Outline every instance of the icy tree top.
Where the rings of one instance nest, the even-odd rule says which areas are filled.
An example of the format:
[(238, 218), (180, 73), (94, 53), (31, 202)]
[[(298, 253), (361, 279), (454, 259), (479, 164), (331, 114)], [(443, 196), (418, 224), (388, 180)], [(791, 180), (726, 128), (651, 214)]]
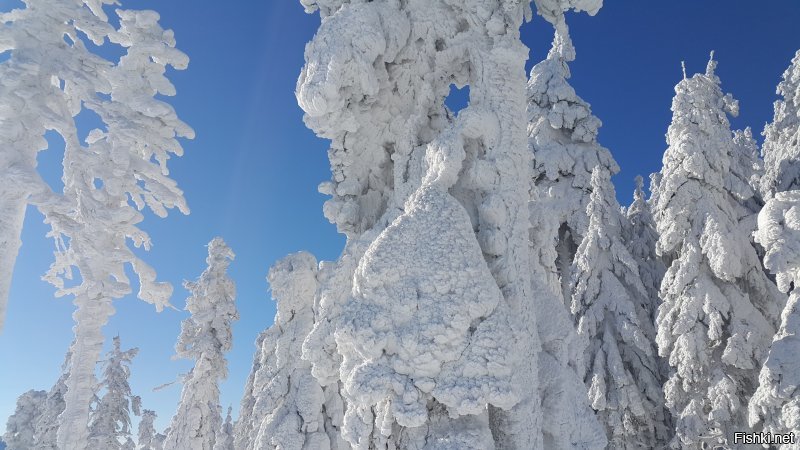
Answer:
[(766, 172), (761, 184), (762, 191), (767, 198), (776, 192), (796, 189), (800, 189), (800, 129), (800, 49), (795, 55), (789, 68), (784, 72), (782, 81), (778, 86), (777, 91), (783, 98), (775, 102), (773, 122), (767, 125), (764, 131), (763, 155)]
[(306, 252), (301, 252), (289, 255), (275, 263), (269, 270), (268, 279), (273, 297), (277, 300), (278, 314), (275, 319), (280, 323), (289, 320), (294, 316), (294, 312), (312, 307), (317, 285), (317, 262), (314, 256)]

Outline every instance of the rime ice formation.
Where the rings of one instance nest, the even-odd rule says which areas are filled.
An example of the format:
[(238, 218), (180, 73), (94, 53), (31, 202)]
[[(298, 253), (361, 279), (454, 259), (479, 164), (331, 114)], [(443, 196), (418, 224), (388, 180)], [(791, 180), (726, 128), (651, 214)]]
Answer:
[(350, 447), (340, 438), (343, 409), (336, 385), (323, 388), (311, 374), (311, 364), (299, 358), (304, 339), (314, 325), (314, 305), (318, 284), (316, 259), (309, 253), (302, 252), (290, 255), (279, 261), (270, 269), (268, 278), (273, 296), (277, 303), (277, 313), (274, 324), (260, 336), (257, 342), (257, 357), (250, 375), (236, 428), (235, 449), (241, 450), (275, 448), (286, 449), (345, 449)]
[[(101, 6), (113, 1), (77, 1), (28, 0), (25, 8), (4, 13), (0, 39), (0, 48), (11, 50), (10, 59), (0, 65), (2, 73), (0, 111), (14, 111), (0, 122), (0, 141), (4, 149), (0, 158), (0, 211), (0, 321), (3, 315), (8, 288), (8, 279), (19, 244), (19, 230), (26, 203), (35, 203), (43, 213), (57, 243), (56, 260), (45, 278), (58, 288), (57, 295), (75, 295), (75, 344), (72, 354), (59, 445), (66, 450), (86, 448), (88, 413), (92, 394), (93, 370), (102, 349), (102, 327), (113, 312), (111, 301), (131, 292), (124, 266), (130, 264), (140, 280), (139, 297), (156, 305), (159, 310), (168, 303), (171, 287), (155, 281), (155, 271), (134, 255), (126, 241), (149, 248), (149, 237), (135, 225), (143, 219), (138, 210), (146, 206), (162, 217), (170, 207), (188, 212), (181, 192), (167, 175), (166, 161), (171, 153), (179, 155), (183, 152), (175, 137), (192, 135), (192, 130), (178, 120), (171, 107), (154, 96), (174, 94), (174, 88), (163, 74), (168, 65), (182, 70), (189, 59), (175, 48), (172, 32), (162, 30), (155, 12), (118, 10), (119, 30), (111, 26)], [(42, 183), (35, 171), (36, 152), (47, 147), (43, 135), (46, 130), (55, 130), (65, 141), (64, 195), (55, 195)], [(84, 143), (78, 137), (74, 119), (84, 108), (98, 114), (105, 130), (92, 130)], [(99, 46), (107, 41), (127, 51), (116, 65), (87, 50), (87, 39)], [(72, 278), (72, 268), (78, 268), (82, 282), (77, 286), (65, 286)]]
[[(313, 328), (303, 344), (303, 358), (312, 363), (312, 373), (323, 387), (340, 387), (348, 405), (343, 435), (358, 448), (438, 448), (458, 441), (468, 448), (540, 448), (549, 443), (561, 448), (602, 446), (606, 440), (588, 405), (583, 384), (569, 364), (555, 331), (547, 334), (554, 353), (541, 353), (538, 310), (559, 314), (567, 342), (575, 340), (564, 304), (555, 297), (539, 300), (528, 248), (531, 218), (526, 207), (530, 199), (532, 155), (525, 147), (525, 56), (518, 31), (524, 17), (531, 17), (528, 2), (487, 3), (473, 0), (460, 4), (444, 1), (379, 2), (303, 1), (307, 11), (319, 10), (323, 19), (318, 33), (306, 49), (306, 63), (297, 85), (298, 104), (306, 111), (305, 123), (320, 136), (331, 140), (332, 181), (321, 184), (320, 191), (332, 196), (323, 212), (349, 239), (338, 262), (321, 264), (318, 307)], [(451, 85), (470, 87), (470, 105), (455, 116), (443, 104)], [(568, 8), (596, 11), (599, 1), (542, 2), (554, 18)], [(419, 312), (397, 303), (396, 298), (411, 299)], [(511, 337), (506, 342), (490, 334), (490, 328)], [(487, 364), (513, 368), (486, 372)], [(462, 280), (462, 269), (475, 275)], [(455, 305), (472, 304), (462, 312)], [(434, 220), (437, 211), (450, 213)]]
[(637, 262), (627, 249), (622, 235), (625, 224), (608, 171), (598, 166), (592, 173), (590, 202), (587, 207), (589, 222), (588, 230), (578, 249), (573, 268), (574, 287), (571, 310), (577, 322), (578, 333), (587, 344), (585, 361), (588, 366), (583, 380), (587, 383), (590, 402), (606, 428), (610, 447), (614, 449), (662, 448), (667, 442), (661, 387), (655, 353), (653, 327), (647, 325), (650, 319), (650, 311), (641, 306), (640, 299), (646, 296), (646, 290), (640, 279)]
[(195, 360), (195, 365), (185, 377), (178, 410), (173, 417), (164, 445), (165, 450), (213, 450), (216, 436), (223, 425), (219, 403), (219, 382), (227, 376), (227, 363), (225, 355), (232, 347), (231, 325), (239, 316), (234, 302), (236, 293), (234, 284), (227, 274), (227, 270), (235, 255), (220, 237), (216, 237), (208, 245), (207, 268), (196, 282), (186, 282), (185, 287), (192, 295), (187, 299), (185, 308), (192, 315), (182, 322), (180, 335), (176, 347), (176, 357)]
[(139, 450), (156, 450), (155, 444), (156, 432), (154, 426), (154, 422), (157, 416), (155, 412), (151, 410), (145, 409), (142, 413), (138, 428), (137, 444), (136, 449)]
[(729, 178), (738, 176), (731, 169), (737, 148), (726, 115), (738, 113), (738, 102), (721, 92), (712, 53), (706, 72), (683, 80), (676, 86), (672, 107), (673, 119), (667, 134), (668, 148), (664, 156), (654, 211), (659, 237), (657, 250), (670, 264), (661, 287), (662, 304), (659, 309), (657, 323), (657, 342), (661, 356), (669, 358), (670, 376), (664, 387), (666, 402), (675, 420), (677, 444), (682, 446), (727, 445), (733, 431), (748, 430), (745, 405), (755, 388), (758, 368), (766, 355), (770, 337), (774, 334), (773, 320), (782, 301), (760, 267), (755, 248), (751, 245), (746, 224), (740, 223), (743, 198), (731, 186), (745, 186), (748, 180), (733, 183)]
[(8, 447), (9, 450), (22, 450), (35, 448), (37, 438), (36, 433), (36, 424), (44, 409), (47, 396), (47, 391), (30, 390), (21, 395), (17, 400), (16, 408), (14, 414), (9, 417), (6, 426), (6, 432), (2, 437)]
[[(780, 290), (791, 295), (781, 315), (780, 326), (770, 348), (769, 355), (761, 370), (758, 389), (750, 401), (750, 426), (761, 425), (765, 431), (775, 433), (791, 432), (800, 436), (800, 339), (800, 291), (797, 287), (800, 282), (800, 160), (800, 76), (800, 51), (798, 51), (777, 90), (783, 98), (775, 103), (775, 113), (773, 122), (767, 125), (765, 132), (764, 155), (765, 175), (762, 179), (764, 194), (769, 199), (758, 217), (757, 241), (765, 248), (764, 266), (775, 274)], [(793, 448), (787, 445), (783, 449)]]
[(113, 338), (113, 348), (107, 355), (103, 372), (104, 378), (98, 386), (100, 390), (104, 391), (92, 413), (92, 420), (89, 426), (89, 442), (90, 448), (101, 448), (111, 450), (124, 448), (120, 439), (129, 439), (131, 434), (131, 423), (130, 414), (132, 409), (134, 414), (139, 415), (140, 399), (132, 394), (128, 381), (132, 360), (138, 353), (137, 347), (122, 352), (119, 335)]

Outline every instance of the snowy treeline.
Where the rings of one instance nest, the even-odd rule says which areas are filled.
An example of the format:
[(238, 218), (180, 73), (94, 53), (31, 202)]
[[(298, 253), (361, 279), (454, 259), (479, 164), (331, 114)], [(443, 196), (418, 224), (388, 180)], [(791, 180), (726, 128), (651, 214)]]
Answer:
[[(162, 308), (169, 305), (171, 287), (155, 281), (155, 271), (133, 255), (125, 240), (149, 247), (149, 239), (137, 226), (145, 205), (161, 217), (172, 207), (188, 212), (182, 193), (166, 174), (166, 158), (182, 151), (175, 138), (193, 133), (156, 94), (175, 94), (164, 67), (184, 68), (188, 60), (152, 11), (118, 10), (119, 28), (110, 25), (101, 0), (26, 0), (27, 8), (2, 14), (0, 48), (12, 51), (0, 68), (0, 240), (0, 321), (26, 204), (35, 204), (44, 214), (60, 249), (48, 277), (62, 295), (75, 295), (75, 338), (61, 377), (49, 392), (32, 390), (21, 395), (4, 437), (10, 449), (136, 448), (146, 450), (543, 449), (744, 448), (734, 440), (734, 432), (795, 433), (800, 440), (800, 310), (800, 50), (783, 76), (772, 122), (766, 126), (761, 151), (750, 129), (732, 131), (728, 117), (738, 114), (738, 101), (723, 92), (712, 53), (705, 72), (683, 77), (676, 86), (662, 169), (651, 176), (649, 199), (639, 176), (631, 206), (620, 207), (610, 178), (620, 170), (610, 151), (599, 144), (600, 120), (570, 85), (570, 64), (577, 56), (564, 15), (569, 10), (597, 13), (601, 0), (465, 1), (433, 0), (385, 1), (300, 0), (307, 11), (321, 14), (321, 27), (308, 45), (296, 92), (307, 126), (330, 142), (331, 179), (318, 187), (329, 198), (323, 213), (348, 239), (338, 260), (320, 262), (307, 252), (292, 254), (274, 264), (267, 277), (278, 309), (273, 325), (260, 334), (237, 420), (219, 404), (219, 382), (228, 375), (225, 354), (232, 347), (232, 322), (238, 319), (233, 281), (226, 272), (235, 255), (220, 237), (208, 243), (207, 270), (185, 287), (191, 292), (176, 349), (177, 357), (195, 360), (168, 430), (155, 431), (155, 411), (143, 409), (127, 383), (136, 349), (124, 351), (115, 337), (99, 383), (93, 382), (112, 301), (131, 291), (123, 269), (130, 264), (141, 279), (141, 298)], [(65, 139), (64, 193), (53, 193), (36, 174), (35, 159), (46, 130), (56, 130)], [(551, 52), (525, 76), (526, 52), (518, 30), (536, 12), (554, 26)], [(96, 112), (106, 125), (80, 143), (73, 120), (82, 107)], [(106, 61), (85, 49), (83, 36), (121, 46), (126, 52), (119, 62)], [(444, 105), (452, 86), (470, 86), (469, 106), (455, 114)], [(72, 267), (79, 269), (82, 284), (66, 287)], [(141, 415), (137, 434), (131, 428), (131, 413)], [(34, 40), (25, 30), (41, 30)]]

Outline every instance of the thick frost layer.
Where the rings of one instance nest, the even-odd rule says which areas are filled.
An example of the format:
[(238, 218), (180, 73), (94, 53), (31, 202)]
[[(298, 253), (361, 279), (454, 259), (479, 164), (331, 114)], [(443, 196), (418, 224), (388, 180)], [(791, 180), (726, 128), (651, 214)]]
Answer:
[(140, 399), (132, 394), (128, 380), (130, 376), (130, 364), (138, 352), (138, 348), (121, 351), (119, 335), (112, 339), (114, 348), (107, 355), (103, 372), (104, 378), (98, 386), (99, 390), (104, 391), (92, 413), (92, 418), (89, 428), (89, 442), (90, 448), (101, 448), (111, 450), (122, 448), (122, 440), (131, 438), (131, 423), (130, 414), (132, 409), (135, 415), (139, 415)]
[(646, 291), (639, 277), (639, 266), (626, 248), (622, 235), (624, 227), (623, 218), (609, 174), (605, 169), (598, 167), (593, 171), (591, 200), (587, 208), (589, 229), (579, 247), (573, 268), (574, 287), (571, 310), (576, 320), (579, 334), (587, 344), (585, 360), (588, 366), (583, 379), (587, 384), (591, 403), (607, 430), (610, 448), (621, 449), (656, 448), (664, 446), (667, 441), (663, 400), (655, 353), (653, 328), (646, 325), (650, 319), (650, 311), (641, 306), (641, 299), (646, 297)]
[(800, 190), (782, 190), (800, 188), (800, 143), (798, 139), (800, 133), (800, 52), (798, 52), (778, 89), (784, 98), (775, 103), (775, 120), (766, 127), (764, 149), (766, 175), (762, 181), (765, 193), (770, 198), (758, 217), (758, 230), (755, 238), (765, 248), (764, 266), (774, 273), (781, 291), (791, 293), (781, 316), (781, 323), (759, 377), (760, 384), (750, 403), (750, 423), (754, 426), (762, 422), (765, 431), (776, 433), (792, 432), (800, 436), (800, 364), (800, 291), (797, 287), (800, 282)]
[(297, 357), (302, 353), (303, 341), (314, 325), (314, 304), (318, 287), (316, 259), (309, 253), (302, 252), (290, 255), (279, 261), (270, 270), (268, 278), (273, 296), (277, 303), (277, 313), (274, 324), (260, 336), (257, 342), (256, 360), (247, 385), (248, 395), (243, 403), (236, 429), (235, 449), (241, 450), (275, 448), (288, 450), (319, 449), (343, 449), (350, 447), (340, 438), (343, 415), (343, 406), (338, 395), (338, 386), (334, 384), (323, 388), (311, 373), (311, 364)]
[(173, 417), (164, 445), (165, 450), (213, 450), (216, 437), (222, 426), (221, 409), (219, 405), (219, 382), (227, 377), (227, 362), (224, 354), (232, 348), (231, 323), (239, 318), (234, 301), (236, 293), (234, 282), (227, 276), (227, 270), (235, 255), (220, 237), (216, 237), (208, 245), (207, 268), (196, 282), (186, 282), (184, 286), (192, 294), (186, 301), (186, 309), (192, 315), (182, 322), (180, 335), (176, 347), (176, 357), (195, 360), (195, 365), (185, 377), (178, 410)]
[(669, 147), (665, 153), (654, 211), (659, 233), (658, 252), (671, 263), (661, 286), (662, 304), (659, 309), (657, 342), (660, 354), (668, 358), (672, 370), (664, 388), (666, 401), (676, 421), (676, 438), (683, 446), (695, 446), (703, 442), (714, 445), (727, 442), (734, 432), (748, 429), (745, 406), (756, 385), (757, 371), (766, 354), (777, 314), (784, 301), (762, 270), (745, 222), (740, 222), (745, 201), (732, 187), (747, 185), (748, 179), (733, 183), (729, 178), (738, 176), (731, 168), (742, 146), (735, 144), (726, 115), (738, 113), (738, 103), (720, 90), (718, 77), (714, 73), (716, 62), (711, 59), (706, 72), (683, 80), (677, 85), (672, 107), (673, 117), (667, 136)]

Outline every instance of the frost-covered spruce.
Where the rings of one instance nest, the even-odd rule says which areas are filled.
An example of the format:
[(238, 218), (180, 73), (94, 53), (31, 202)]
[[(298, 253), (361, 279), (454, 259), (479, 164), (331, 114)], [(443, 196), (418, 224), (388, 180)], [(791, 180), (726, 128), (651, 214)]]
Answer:
[[(279, 261), (270, 269), (268, 277), (273, 297), (277, 303), (277, 313), (274, 324), (259, 337), (257, 355), (246, 389), (250, 401), (243, 401), (240, 419), (237, 424), (236, 449), (241, 450), (275, 448), (290, 450), (317, 449), (345, 449), (350, 447), (340, 436), (343, 411), (340, 399), (338, 407), (328, 402), (326, 393), (311, 373), (311, 364), (299, 358), (304, 340), (314, 325), (314, 303), (318, 285), (317, 276), (317, 261), (310, 253), (300, 252), (286, 257)], [(331, 426), (332, 420), (339, 424), (336, 428)]]
[[(167, 104), (153, 97), (157, 94), (172, 95), (175, 90), (163, 75), (167, 63), (179, 69), (186, 65), (186, 56), (174, 49), (172, 33), (159, 28), (156, 13), (118, 10), (120, 29), (113, 29), (101, 6), (113, 2), (73, 0), (61, 1), (29, 0), (26, 8), (3, 14), (0, 48), (12, 50), (11, 58), (0, 66), (0, 110), (15, 112), (0, 122), (0, 202), (0, 259), (0, 317), (4, 311), (9, 279), (4, 272), (13, 266), (25, 201), (37, 205), (50, 225), (57, 244), (56, 260), (46, 278), (58, 288), (57, 295), (74, 295), (77, 308), (74, 346), (65, 400), (66, 408), (60, 418), (62, 434), (58, 438), (60, 448), (68, 450), (85, 449), (88, 434), (89, 408), (93, 393), (94, 368), (103, 346), (102, 326), (113, 312), (110, 301), (131, 292), (124, 265), (130, 264), (141, 279), (140, 297), (161, 307), (168, 302), (170, 287), (155, 282), (155, 272), (135, 256), (126, 243), (129, 238), (136, 246), (150, 247), (149, 237), (135, 226), (143, 218), (137, 210), (146, 205), (159, 215), (175, 205), (187, 213), (181, 193), (165, 174), (167, 154), (183, 152), (174, 136), (192, 134)], [(36, 152), (47, 146), (42, 135), (47, 128), (57, 131), (65, 141), (64, 192), (59, 196), (46, 189), (34, 171)], [(97, 113), (107, 131), (93, 130), (85, 142), (79, 140), (73, 118), (86, 108)], [(107, 39), (128, 51), (116, 65), (87, 50), (87, 39), (100, 46)], [(72, 280), (72, 269), (77, 267), (82, 281), (79, 286), (64, 286)], [(136, 206), (127, 204), (130, 197)]]
[(142, 413), (138, 428), (137, 443), (136, 450), (155, 450), (155, 443), (156, 433), (154, 424), (157, 414), (153, 410), (144, 409)]
[(9, 417), (6, 423), (6, 432), (2, 437), (7, 446), (8, 450), (27, 450), (35, 448), (35, 444), (37, 439), (36, 432), (36, 424), (43, 411), (47, 396), (47, 391), (31, 390), (22, 394), (17, 400), (16, 406), (14, 414)]
[(587, 365), (584, 380), (588, 388), (590, 401), (606, 429), (610, 448), (623, 449), (657, 448), (667, 444), (665, 418), (652, 327), (646, 325), (650, 319), (649, 311), (640, 304), (641, 299), (646, 296), (646, 291), (640, 279), (638, 265), (627, 249), (622, 235), (625, 224), (608, 171), (598, 166), (592, 173), (590, 202), (587, 207), (589, 222), (586, 234), (578, 249), (573, 267), (573, 290), (571, 311), (576, 320), (578, 332), (587, 344), (585, 360)]
[(731, 189), (731, 165), (736, 149), (727, 116), (738, 112), (738, 102), (721, 92), (712, 53), (706, 72), (683, 80), (676, 86), (672, 107), (673, 119), (667, 134), (668, 148), (664, 156), (654, 213), (659, 235), (657, 250), (670, 264), (661, 286), (662, 305), (658, 308), (657, 341), (660, 355), (667, 358), (671, 367), (670, 376), (664, 387), (665, 398), (676, 425), (676, 445), (688, 446), (728, 444), (735, 431), (747, 430), (746, 402), (755, 390), (758, 369), (766, 356), (770, 337), (774, 334), (773, 319), (782, 301), (769, 286), (745, 226), (739, 222), (742, 200)]
[(116, 335), (113, 339), (113, 349), (109, 351), (104, 362), (103, 378), (98, 387), (103, 393), (92, 413), (90, 427), (89, 442), (90, 448), (100, 448), (112, 450), (122, 448), (123, 442), (120, 440), (130, 438), (131, 432), (131, 425), (130, 412), (140, 415), (140, 398), (132, 394), (128, 380), (130, 376), (130, 367), (132, 360), (138, 352), (138, 348), (133, 348), (125, 351), (121, 350), (120, 338)]
[(213, 450), (216, 437), (222, 426), (221, 409), (219, 405), (219, 382), (227, 377), (227, 362), (224, 355), (232, 348), (231, 322), (238, 320), (239, 316), (234, 302), (236, 293), (234, 284), (227, 274), (228, 267), (235, 255), (220, 237), (216, 237), (208, 245), (207, 267), (196, 282), (186, 282), (184, 286), (192, 295), (187, 299), (185, 308), (192, 315), (182, 322), (180, 335), (176, 347), (176, 357), (195, 360), (194, 368), (184, 377), (178, 412), (173, 416), (164, 446), (164, 450)]
[[(781, 323), (759, 377), (759, 387), (750, 402), (750, 425), (772, 433), (793, 433), (800, 436), (800, 362), (800, 291), (797, 287), (800, 282), (800, 159), (800, 57), (799, 50), (778, 87), (778, 92), (783, 98), (775, 103), (774, 121), (766, 126), (764, 147), (765, 175), (762, 186), (764, 193), (769, 199), (758, 217), (758, 229), (756, 237), (765, 250), (764, 266), (775, 274), (781, 291), (790, 293), (789, 299), (781, 315)], [(788, 449), (797, 447), (783, 446)]]
[(234, 450), (234, 427), (231, 416), (232, 408), (229, 406), (225, 420), (217, 437), (214, 446), (214, 450)]

